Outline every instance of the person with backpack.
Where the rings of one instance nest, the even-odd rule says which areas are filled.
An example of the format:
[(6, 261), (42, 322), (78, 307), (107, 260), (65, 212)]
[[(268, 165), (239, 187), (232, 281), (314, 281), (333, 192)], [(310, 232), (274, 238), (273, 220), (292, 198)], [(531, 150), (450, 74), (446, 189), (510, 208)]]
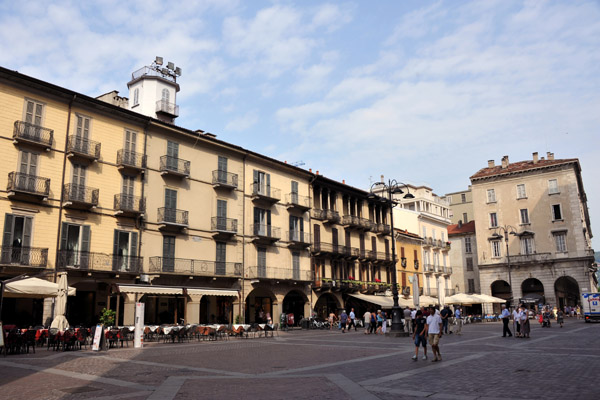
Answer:
[(440, 313), (442, 320), (443, 325), (442, 330), (445, 334), (448, 334), (448, 324), (451, 313), (449, 306), (446, 305), (442, 310)]
[(346, 329), (346, 325), (348, 320), (348, 316), (345, 311), (346, 310), (342, 310), (342, 312), (340, 315), (340, 323), (341, 325), (342, 333), (345, 333)]
[(423, 360), (427, 360), (427, 342), (426, 321), (421, 310), (416, 311), (415, 328), (413, 332), (413, 338), (415, 345), (415, 353), (412, 358), (413, 362), (418, 360), (419, 345), (423, 346)]

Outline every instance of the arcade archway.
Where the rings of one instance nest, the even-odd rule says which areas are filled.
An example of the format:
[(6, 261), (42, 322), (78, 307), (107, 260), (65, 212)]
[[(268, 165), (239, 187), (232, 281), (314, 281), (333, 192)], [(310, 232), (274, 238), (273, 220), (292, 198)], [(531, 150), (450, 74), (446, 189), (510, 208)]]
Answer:
[(266, 323), (269, 315), (275, 321), (279, 320), (278, 316), (273, 316), (273, 307), (277, 301), (275, 296), (272, 291), (266, 288), (259, 287), (251, 291), (246, 298), (245, 307), (245, 319), (246, 323)]
[(314, 310), (317, 315), (322, 318), (326, 318), (332, 312), (336, 313), (339, 308), (341, 307), (337, 299), (333, 294), (329, 293), (325, 293), (320, 296), (315, 304)]
[(297, 291), (290, 291), (284, 298), (282, 304), (282, 313), (288, 314), (292, 313), (294, 316), (294, 320), (298, 323), (305, 312), (305, 305), (308, 301), (307, 297), (303, 294)]
[[(506, 300), (510, 302), (512, 296), (511, 287), (507, 281), (501, 280), (497, 280), (492, 283), (490, 287), (492, 296), (501, 298)], [(500, 312), (501, 305), (497, 304), (493, 304), (493, 312), (496, 313)]]
[(579, 286), (576, 280), (569, 276), (562, 276), (556, 280), (554, 285), (555, 293), (557, 301), (557, 306), (562, 309), (566, 306), (576, 306), (580, 301), (580, 293)]

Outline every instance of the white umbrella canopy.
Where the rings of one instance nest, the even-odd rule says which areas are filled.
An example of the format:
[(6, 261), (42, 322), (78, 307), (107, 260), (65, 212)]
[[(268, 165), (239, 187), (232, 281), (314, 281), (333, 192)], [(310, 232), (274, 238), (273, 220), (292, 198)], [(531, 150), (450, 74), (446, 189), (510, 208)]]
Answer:
[(443, 280), (441, 276), (438, 279), (438, 298), (439, 304), (442, 308), (444, 306), (445, 302), (445, 290), (443, 287)]
[(418, 279), (417, 274), (414, 274), (413, 277), (412, 281), (413, 289), (413, 304), (417, 309), (419, 306), (419, 300), (420, 295), (419, 290), (419, 283)]
[(421, 304), (424, 306), (434, 305), (438, 303), (438, 299), (430, 296), (424, 295), (420, 295), (419, 298), (419, 304)]
[(445, 303), (448, 304), (458, 304), (462, 305), (471, 304), (477, 304), (482, 303), (481, 299), (477, 298), (474, 296), (463, 293), (457, 293), (456, 295), (450, 296), (445, 299)]
[[(17, 280), (6, 283), (4, 291), (5, 297), (18, 298), (39, 298), (56, 297), (58, 294), (58, 284), (42, 279), (33, 277), (23, 279)], [(68, 295), (72, 296), (76, 294), (76, 289), (70, 286), (68, 290)]]
[(508, 300), (497, 297), (485, 294), (475, 294), (476, 297), (480, 298), (483, 303), (492, 303), (503, 304), (507, 302), (507, 301)]
[(51, 325), (51, 328), (55, 328), (61, 331), (63, 331), (69, 328), (69, 324), (65, 316), (67, 299), (68, 288), (67, 275), (66, 273), (61, 273), (59, 277), (58, 286), (58, 292), (57, 296), (55, 300), (55, 317)]

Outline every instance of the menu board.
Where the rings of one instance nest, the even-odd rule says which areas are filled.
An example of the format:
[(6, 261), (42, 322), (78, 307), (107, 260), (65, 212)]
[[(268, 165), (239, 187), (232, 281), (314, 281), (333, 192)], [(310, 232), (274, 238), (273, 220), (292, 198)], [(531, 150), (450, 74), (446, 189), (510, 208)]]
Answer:
[(102, 336), (104, 330), (102, 324), (98, 324), (96, 327), (94, 335), (92, 347), (92, 351), (99, 351), (100, 349), (101, 342)]

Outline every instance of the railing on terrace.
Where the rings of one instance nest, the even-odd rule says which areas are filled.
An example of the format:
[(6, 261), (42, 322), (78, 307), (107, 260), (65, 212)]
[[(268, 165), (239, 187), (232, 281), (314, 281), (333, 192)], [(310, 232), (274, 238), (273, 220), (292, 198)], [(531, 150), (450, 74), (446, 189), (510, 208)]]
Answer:
[(297, 207), (302, 209), (306, 209), (307, 210), (311, 208), (310, 203), (310, 198), (307, 196), (300, 195), (297, 193), (293, 193), (293, 192), (286, 195), (286, 203), (289, 205)]
[(294, 242), (299, 243), (310, 244), (310, 234), (307, 232), (305, 232), (297, 230), (292, 230), (287, 232), (287, 238), (289, 242)]
[(163, 173), (167, 173), (184, 176), (189, 176), (190, 172), (190, 161), (185, 160), (168, 155), (160, 156), (160, 171)]
[(94, 159), (96, 160), (100, 158), (100, 154), (101, 144), (98, 142), (83, 138), (77, 135), (69, 135), (68, 138), (67, 149), (67, 153), (76, 154), (86, 158)]
[(10, 172), (8, 176), (7, 192), (21, 192), (39, 196), (48, 197), (50, 186), (50, 179), (16, 172)]
[(48, 149), (52, 147), (53, 141), (53, 130), (24, 121), (14, 121), (13, 139), (26, 141), (34, 144), (38, 144)]
[(252, 185), (252, 195), (257, 197), (270, 199), (279, 201), (281, 198), (281, 193), (280, 189), (272, 187), (271, 185), (254, 183)]
[(125, 166), (138, 169), (142, 169), (146, 168), (146, 164), (147, 156), (136, 152), (123, 149), (117, 150), (117, 165), (121, 166)]
[(220, 170), (212, 170), (212, 184), (217, 185), (224, 186), (232, 188), (238, 188), (238, 175), (236, 174)]
[(536, 253), (532, 254), (511, 255), (510, 260), (511, 264), (521, 263), (525, 263), (538, 262), (548, 261), (552, 259), (552, 253)]
[(184, 226), (188, 226), (188, 217), (189, 213), (185, 210), (181, 210), (170, 208), (162, 207), (158, 209), (158, 223), (168, 224), (172, 224)]
[(47, 266), (48, 256), (48, 249), (45, 248), (10, 246), (2, 246), (0, 256), (0, 264), (9, 265), (7, 264), (32, 267), (44, 268)]
[(114, 209), (118, 211), (137, 214), (145, 212), (145, 203), (144, 199), (140, 196), (136, 196), (127, 194), (116, 194), (114, 197)]
[(288, 268), (278, 268), (263, 266), (251, 266), (247, 268), (246, 278), (251, 279), (257, 279), (261, 278), (266, 279), (288, 280), (297, 281), (313, 281), (313, 276), (312, 271), (308, 270)]
[(89, 271), (120, 272), (126, 272), (136, 274), (143, 272), (143, 258), (135, 256), (127, 256), (92, 252), (88, 252), (68, 250), (59, 250), (57, 268)]
[(169, 102), (165, 100), (158, 100), (156, 103), (156, 110), (154, 110), (158, 113), (164, 113), (175, 117), (179, 116), (179, 106), (174, 103)]
[(98, 206), (99, 190), (100, 189), (88, 187), (84, 185), (72, 184), (65, 184), (63, 188), (63, 198), (65, 202), (83, 204), (90, 206)]
[(238, 220), (224, 217), (214, 216), (216, 217), (212, 217), (211, 224), (211, 229), (214, 231), (224, 232), (237, 233), (238, 231)]
[(150, 258), (149, 273), (167, 273), (183, 275), (204, 276), (209, 276), (242, 277), (242, 263), (191, 259), (173, 258), (168, 258), (156, 256)]
[(272, 225), (264, 224), (253, 224), (249, 226), (253, 235), (256, 236), (274, 239), (281, 239), (280, 228), (278, 227), (273, 227)]

